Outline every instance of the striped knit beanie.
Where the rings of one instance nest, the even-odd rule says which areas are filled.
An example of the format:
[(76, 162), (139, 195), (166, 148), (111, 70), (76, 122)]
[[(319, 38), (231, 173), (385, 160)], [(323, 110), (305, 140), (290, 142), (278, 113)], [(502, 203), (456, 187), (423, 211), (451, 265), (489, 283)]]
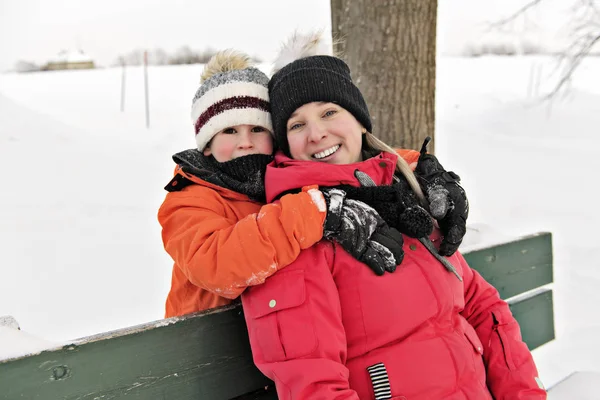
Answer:
[(289, 156), (289, 145), (287, 139), (287, 121), (295, 110), (304, 105), (313, 102), (331, 102), (339, 105), (349, 112), (370, 132), (372, 128), (371, 118), (365, 101), (359, 89), (354, 84), (351, 77), (349, 68), (345, 62), (339, 58), (329, 55), (332, 51), (324, 45), (321, 32), (317, 32), (306, 35), (295, 35), (291, 37), (281, 50), (275, 62), (274, 73), (269, 83), (269, 95), (272, 102), (271, 115), (273, 123), (275, 139), (279, 148)]
[(195, 131), (197, 148), (202, 151), (216, 134), (225, 128), (237, 125), (257, 125), (273, 131), (269, 110), (268, 83), (269, 79), (264, 73), (250, 65), (250, 60), (248, 56), (232, 50), (216, 53), (206, 65), (202, 75), (201, 84), (194, 97), (192, 107), (191, 116)]

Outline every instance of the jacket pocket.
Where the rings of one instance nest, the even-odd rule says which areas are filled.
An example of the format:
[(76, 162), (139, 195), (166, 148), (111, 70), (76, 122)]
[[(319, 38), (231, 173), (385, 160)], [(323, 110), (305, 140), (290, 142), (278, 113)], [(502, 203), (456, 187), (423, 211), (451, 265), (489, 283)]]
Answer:
[(466, 329), (464, 333), (464, 334), (468, 341), (472, 346), (474, 350), (480, 356), (484, 355), (483, 354), (483, 346), (477, 334), (474, 329), (470, 328), (472, 329)]
[(303, 357), (314, 351), (317, 346), (317, 342), (314, 325), (306, 298), (306, 288), (303, 270), (287, 271), (283, 270), (269, 278), (262, 285), (253, 287), (245, 299), (244, 308), (249, 323), (250, 337), (253, 347), (258, 347), (265, 362), (276, 362)]
[(493, 313), (492, 311), (493, 325), (493, 334), (497, 335), (501, 344), (505, 362), (509, 370), (515, 370), (516, 368), (513, 358), (511, 350), (510, 340), (507, 332), (508, 324), (504, 323), (501, 318), (501, 314)]
[(483, 358), (484, 348), (482, 343), (474, 328), (464, 320), (463, 325), (464, 335), (472, 350), (473, 371), (475, 379), (483, 389), (487, 393), (485, 364)]

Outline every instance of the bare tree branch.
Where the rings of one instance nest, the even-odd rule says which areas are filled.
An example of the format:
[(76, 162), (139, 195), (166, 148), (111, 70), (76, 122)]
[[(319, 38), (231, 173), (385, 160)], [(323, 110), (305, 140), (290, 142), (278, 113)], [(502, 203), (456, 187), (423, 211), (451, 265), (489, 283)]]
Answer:
[(586, 9), (584, 8), (586, 8), (590, 10), (596, 14), (600, 14), (600, 10), (598, 9), (598, 5), (596, 4), (596, 0), (580, 0), (577, 2), (581, 5), (579, 7)]
[(532, 0), (519, 9), (509, 16), (495, 22), (491, 24), (491, 28), (497, 28), (502, 27), (522, 15), (528, 10), (534, 7), (545, 0)]
[[(560, 76), (557, 83), (549, 93), (543, 96), (543, 100), (548, 100), (553, 98), (568, 85), (577, 69), (586, 57), (590, 55), (594, 48), (600, 41), (600, 0), (577, 0), (571, 8), (572, 16), (571, 15), (570, 42), (559, 55), (557, 65)], [(507, 17), (490, 24), (490, 28), (501, 28), (523, 15), (528, 11), (546, 0), (531, 0)]]
[(559, 81), (551, 91), (543, 97), (544, 101), (550, 99), (556, 96), (566, 84), (570, 82), (575, 70), (579, 67), (581, 63), (589, 54), (594, 45), (600, 42), (600, 33), (595, 35), (588, 35), (588, 37), (580, 38), (583, 43), (580, 45), (578, 50), (574, 55), (566, 57), (567, 65), (563, 72)]

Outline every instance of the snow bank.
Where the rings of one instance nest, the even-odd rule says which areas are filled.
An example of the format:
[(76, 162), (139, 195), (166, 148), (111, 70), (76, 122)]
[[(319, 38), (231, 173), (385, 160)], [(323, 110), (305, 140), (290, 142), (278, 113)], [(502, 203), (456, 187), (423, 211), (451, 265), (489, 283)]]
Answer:
[(31, 334), (6, 326), (0, 326), (0, 361), (39, 353), (45, 350), (54, 349), (58, 348), (62, 346), (60, 343), (45, 340)]
[(549, 391), (548, 400), (571, 400), (575, 399), (580, 400), (597, 400), (598, 398), (597, 387), (600, 380), (600, 373), (584, 371), (574, 373), (559, 383)]

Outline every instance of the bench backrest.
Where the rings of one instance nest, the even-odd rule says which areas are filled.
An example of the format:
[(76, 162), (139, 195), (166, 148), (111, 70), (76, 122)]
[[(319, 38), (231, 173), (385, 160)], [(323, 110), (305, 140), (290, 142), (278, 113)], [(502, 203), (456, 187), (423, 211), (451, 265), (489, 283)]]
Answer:
[[(17, 359), (0, 362), (0, 399), (144, 399), (193, 400), (242, 399), (277, 399), (273, 389), (265, 391), (264, 387), (272, 384), (253, 365), (241, 306), (229, 306), (220, 309), (179, 318), (173, 318), (86, 338), (68, 346)], [(502, 298), (507, 299), (514, 315), (521, 325), (523, 337), (531, 350), (554, 338), (552, 290), (545, 285), (552, 283), (552, 246), (550, 233), (543, 233), (474, 251), (465, 254), (467, 261), (498, 289)]]

